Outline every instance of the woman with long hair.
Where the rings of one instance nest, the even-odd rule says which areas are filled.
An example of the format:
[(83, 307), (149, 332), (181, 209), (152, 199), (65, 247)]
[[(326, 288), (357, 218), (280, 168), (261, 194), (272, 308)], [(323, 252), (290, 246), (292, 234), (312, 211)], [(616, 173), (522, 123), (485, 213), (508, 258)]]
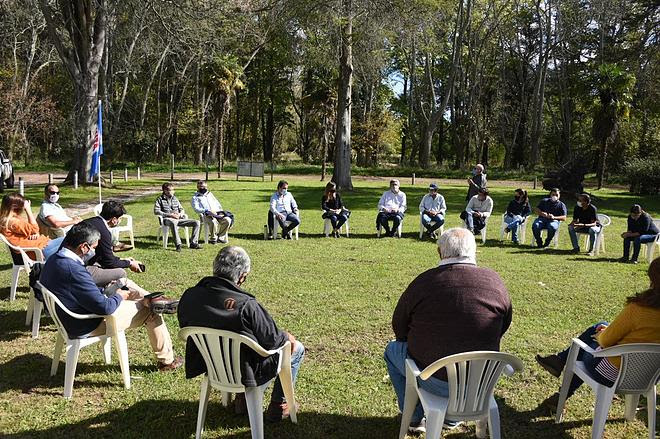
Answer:
[(531, 209), (527, 193), (524, 189), (519, 188), (514, 191), (514, 199), (510, 201), (504, 217), (504, 221), (507, 225), (505, 230), (508, 234), (510, 230), (513, 244), (518, 244), (518, 231), (520, 224), (522, 224), (531, 213)]
[[(653, 242), (660, 231), (649, 214), (644, 211), (640, 205), (636, 204), (631, 207), (627, 222), (627, 231), (620, 235), (624, 240), (624, 246), (623, 257), (619, 260), (620, 262), (637, 264), (638, 258), (641, 248), (641, 244), (646, 243)], [(630, 247), (631, 242), (633, 245), (633, 253), (629, 261)]]
[[(648, 289), (627, 298), (626, 303), (623, 309), (610, 325), (605, 321), (599, 322), (590, 327), (578, 338), (595, 350), (618, 345), (633, 343), (660, 343), (660, 258), (656, 258), (650, 265), (647, 273), (650, 280), (650, 285)], [(595, 357), (581, 349), (577, 359), (583, 362), (588, 372), (592, 378), (601, 384), (611, 387), (618, 376), (621, 361), (620, 357)], [(560, 376), (568, 357), (569, 349), (544, 357), (537, 355), (536, 360), (545, 370), (556, 377)], [(578, 376), (574, 375), (568, 390), (568, 398), (572, 395), (583, 382)], [(556, 393), (543, 402), (550, 407), (556, 407), (560, 393)]]
[(321, 202), (321, 207), (323, 211), (322, 218), (330, 220), (333, 228), (332, 236), (339, 238), (340, 234), (339, 230), (349, 217), (350, 213), (344, 206), (339, 193), (337, 191), (335, 182), (329, 182), (326, 186)]
[[(51, 240), (46, 236), (39, 234), (39, 229), (38, 224), (31, 210), (31, 202), (19, 193), (4, 194), (0, 208), (0, 231), (12, 245), (20, 247), (35, 247), (41, 249), (46, 259), (58, 251), (64, 237)], [(23, 211), (27, 215), (27, 221), (22, 215)]]

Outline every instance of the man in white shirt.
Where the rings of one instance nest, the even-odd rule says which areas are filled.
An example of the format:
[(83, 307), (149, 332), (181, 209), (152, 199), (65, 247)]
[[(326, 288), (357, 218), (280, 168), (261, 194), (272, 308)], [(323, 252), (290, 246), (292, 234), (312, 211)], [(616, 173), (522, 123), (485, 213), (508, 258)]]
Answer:
[[(291, 230), (295, 229), (300, 223), (298, 206), (292, 194), (288, 190), (288, 182), (282, 180), (278, 182), (277, 191), (270, 197), (270, 208), (268, 214), (268, 221), (269, 235), (273, 238), (274, 221), (276, 218), (282, 230), (282, 237), (285, 239), (291, 239)], [(285, 222), (289, 223), (287, 226)]]
[(37, 218), (39, 223), (41, 234), (48, 236), (52, 239), (64, 236), (73, 225), (78, 223), (83, 220), (79, 217), (70, 218), (58, 202), (59, 201), (60, 193), (58, 186), (50, 184), (45, 187), (44, 200), (42, 204)]
[(475, 234), (478, 234), (485, 227), (487, 219), (491, 214), (493, 209), (493, 200), (489, 196), (489, 192), (487, 188), (480, 188), (477, 194), (471, 198), (467, 205), (465, 210), (461, 215), (461, 219), (463, 219), (468, 229)]
[(429, 184), (429, 193), (424, 196), (421, 201), (419, 207), (420, 214), (422, 215), (421, 220), (423, 225), (426, 229), (428, 235), (434, 239), (437, 239), (435, 231), (441, 227), (442, 227), (445, 221), (446, 204), (443, 196), (438, 193), (438, 186), (434, 183)]
[[(394, 179), (390, 181), (390, 189), (382, 194), (378, 204), (378, 213), (376, 221), (376, 227), (382, 226), (385, 230), (385, 237), (394, 237), (396, 232), (404, 217), (404, 213), (407, 207), (406, 194), (400, 190), (400, 185), (399, 180)], [(389, 224), (390, 220), (392, 223), (392, 228), (390, 229)]]
[(200, 215), (200, 219), (203, 219), (208, 230), (212, 231), (209, 243), (216, 244), (216, 239), (221, 243), (228, 243), (228, 230), (233, 224), (234, 218), (230, 211), (224, 211), (220, 203), (217, 199), (208, 189), (207, 182), (200, 179), (197, 183), (197, 191), (192, 198), (191, 202), (193, 210)]

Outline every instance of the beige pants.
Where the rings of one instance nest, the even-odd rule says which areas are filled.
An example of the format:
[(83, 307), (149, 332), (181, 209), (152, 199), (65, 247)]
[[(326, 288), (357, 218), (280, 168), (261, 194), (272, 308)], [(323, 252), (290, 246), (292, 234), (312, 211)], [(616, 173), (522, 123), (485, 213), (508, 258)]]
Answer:
[(227, 234), (228, 230), (231, 225), (231, 219), (227, 217), (218, 220), (212, 217), (203, 216), (203, 221), (207, 224), (208, 230), (213, 233), (209, 233), (211, 239), (215, 239), (215, 237), (223, 237)]
[[(119, 331), (131, 328), (136, 328), (145, 325), (151, 346), (158, 361), (167, 364), (171, 363), (174, 359), (172, 341), (162, 315), (156, 314), (151, 311), (149, 307), (143, 305), (141, 301), (123, 300), (113, 314)], [(106, 323), (104, 320), (89, 336), (96, 336), (106, 334)]]

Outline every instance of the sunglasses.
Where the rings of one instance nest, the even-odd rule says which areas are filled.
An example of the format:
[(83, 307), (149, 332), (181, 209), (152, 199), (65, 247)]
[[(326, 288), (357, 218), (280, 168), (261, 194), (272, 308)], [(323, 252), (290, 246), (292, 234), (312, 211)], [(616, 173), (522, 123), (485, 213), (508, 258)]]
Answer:
[(50, 196), (51, 195), (55, 195), (61, 193), (58, 191), (49, 191)]

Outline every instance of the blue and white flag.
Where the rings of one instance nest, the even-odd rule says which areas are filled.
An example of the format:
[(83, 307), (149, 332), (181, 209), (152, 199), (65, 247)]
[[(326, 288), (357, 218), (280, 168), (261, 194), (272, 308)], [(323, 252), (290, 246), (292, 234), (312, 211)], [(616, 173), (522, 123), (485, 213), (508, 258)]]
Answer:
[(89, 176), (89, 182), (93, 181), (93, 178), (98, 175), (100, 179), (100, 161), (103, 154), (102, 133), (102, 102), (100, 99), (98, 102), (98, 114), (97, 131), (95, 137), (94, 144), (92, 148), (92, 162), (90, 167)]

